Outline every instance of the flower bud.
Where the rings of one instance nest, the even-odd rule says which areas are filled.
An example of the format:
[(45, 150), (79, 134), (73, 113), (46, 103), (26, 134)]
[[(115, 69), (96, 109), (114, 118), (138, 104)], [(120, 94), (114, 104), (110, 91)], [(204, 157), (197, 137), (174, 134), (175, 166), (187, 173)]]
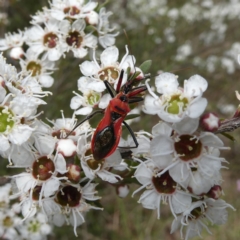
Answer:
[(207, 196), (216, 200), (219, 199), (219, 198), (222, 194), (222, 190), (221, 186), (217, 185), (214, 185), (209, 191), (207, 194)]
[(216, 114), (212, 113), (207, 113), (203, 115), (200, 120), (200, 123), (202, 127), (205, 131), (213, 132), (217, 130), (218, 129), (220, 125), (220, 121)]
[(24, 56), (24, 52), (22, 48), (23, 47), (15, 47), (11, 49), (9, 54), (11, 58), (17, 60), (23, 57)]
[(87, 23), (91, 25), (97, 25), (98, 23), (98, 13), (94, 12), (96, 11), (91, 11), (87, 14), (86, 19)]
[(79, 166), (80, 165), (70, 164), (66, 167), (68, 168), (68, 173), (67, 171), (66, 175), (68, 178), (68, 180), (74, 183), (78, 183), (80, 179), (81, 175), (80, 177), (81, 170)]
[(58, 141), (57, 146), (58, 153), (60, 153), (65, 157), (70, 157), (75, 155), (77, 147), (73, 140), (71, 139), (62, 139)]
[(129, 186), (127, 185), (120, 185), (116, 187), (116, 192), (119, 197), (124, 198), (128, 195), (129, 191)]

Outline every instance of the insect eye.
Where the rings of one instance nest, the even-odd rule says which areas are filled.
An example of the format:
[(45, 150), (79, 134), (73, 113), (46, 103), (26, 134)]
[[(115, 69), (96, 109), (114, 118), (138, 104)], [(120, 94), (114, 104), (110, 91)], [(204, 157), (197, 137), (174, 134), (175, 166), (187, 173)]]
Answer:
[(128, 99), (126, 95), (122, 95), (122, 97), (121, 95), (119, 99), (123, 102), (127, 102), (128, 100)]

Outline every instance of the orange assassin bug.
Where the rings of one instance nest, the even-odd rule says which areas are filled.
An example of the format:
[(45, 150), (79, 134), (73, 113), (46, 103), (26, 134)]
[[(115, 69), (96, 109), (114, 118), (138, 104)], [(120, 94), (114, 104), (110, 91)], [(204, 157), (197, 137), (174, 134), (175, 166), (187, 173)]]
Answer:
[(134, 134), (130, 127), (124, 120), (127, 115), (131, 110), (129, 104), (144, 100), (140, 97), (134, 97), (145, 90), (146, 92), (146, 86), (140, 86), (132, 89), (132, 84), (133, 80), (128, 82), (124, 84), (121, 91), (119, 91), (121, 84), (123, 76), (124, 71), (121, 71), (116, 90), (116, 95), (114, 95), (113, 90), (111, 86), (108, 81), (104, 81), (105, 85), (113, 99), (110, 101), (108, 106), (105, 110), (104, 116), (98, 125), (92, 139), (91, 143), (91, 147), (93, 154), (95, 160), (99, 160), (109, 156), (115, 151), (119, 143), (122, 132), (122, 123), (125, 125), (133, 138), (135, 145), (137, 145), (133, 147), (138, 147), (138, 143)]
[(99, 123), (93, 135), (91, 142), (91, 149), (95, 160), (100, 160), (109, 156), (115, 151), (118, 146), (122, 132), (122, 123), (126, 126), (134, 141), (135, 146), (129, 148), (134, 148), (138, 147), (138, 143), (136, 138), (132, 130), (128, 124), (124, 120), (129, 112), (131, 111), (129, 104), (139, 102), (143, 100), (143, 97), (135, 96), (147, 90), (146, 86), (141, 86), (133, 88), (132, 85), (135, 79), (138, 74), (133, 74), (132, 79), (128, 80), (121, 88), (124, 72), (125, 71), (121, 70), (117, 84), (116, 91), (114, 89), (106, 79), (104, 82), (105, 86), (112, 98), (109, 103), (109, 104), (105, 110), (98, 110), (91, 114), (87, 116), (84, 120), (77, 124), (71, 132), (84, 122), (90, 119), (96, 114), (101, 113), (105, 113), (102, 119)]

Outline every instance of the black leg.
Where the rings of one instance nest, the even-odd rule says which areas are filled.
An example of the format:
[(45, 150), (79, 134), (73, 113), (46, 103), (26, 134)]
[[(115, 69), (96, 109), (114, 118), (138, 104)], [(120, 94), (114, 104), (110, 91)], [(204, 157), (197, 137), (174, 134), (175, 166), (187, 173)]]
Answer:
[(115, 97), (116, 93), (116, 92), (109, 82), (106, 80), (105, 79), (104, 83), (107, 89), (107, 90), (113, 99)]
[(128, 102), (129, 104), (134, 103), (140, 102), (144, 100), (142, 97), (131, 97), (129, 101)]
[(126, 127), (131, 135), (135, 144), (135, 146), (131, 147), (120, 147), (119, 145), (119, 148), (124, 148), (128, 149), (129, 148), (137, 148), (139, 144), (137, 141), (137, 140), (132, 130), (128, 124), (124, 121), (123, 122), (123, 123)]
[(80, 122), (78, 123), (77, 124), (67, 135), (65, 138), (67, 138), (75, 129), (86, 121), (90, 119), (95, 115), (101, 113), (105, 112), (103, 111), (105, 110), (98, 110), (90, 114), (84, 119)]

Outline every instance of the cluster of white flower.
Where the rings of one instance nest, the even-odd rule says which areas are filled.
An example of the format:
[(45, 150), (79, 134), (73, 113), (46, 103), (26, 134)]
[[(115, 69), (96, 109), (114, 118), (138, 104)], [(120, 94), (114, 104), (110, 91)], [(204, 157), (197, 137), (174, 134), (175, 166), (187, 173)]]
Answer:
[[(62, 118), (55, 121), (49, 121), (51, 126), (38, 120), (37, 107), (45, 102), (40, 98), (46, 96), (50, 93), (42, 91), (41, 84), (24, 70), (18, 75), (16, 68), (7, 64), (1, 55), (1, 98), (0, 130), (1, 144), (0, 155), (9, 160), (9, 167), (20, 168), (26, 168), (26, 172), (12, 176), (12, 182), (15, 190), (13, 196), (20, 199), (21, 212), (25, 221), (39, 213), (43, 214), (45, 220), (61, 227), (65, 222), (73, 225), (75, 234), (77, 235), (76, 228), (85, 221), (84, 216), (89, 209), (101, 210), (101, 208), (91, 205), (88, 201), (97, 201), (100, 197), (96, 195), (96, 177), (111, 183), (116, 183), (123, 178), (112, 172), (112, 168), (123, 170), (127, 168), (126, 164), (122, 161), (121, 153), (117, 150), (118, 141), (110, 152), (114, 154), (107, 153), (105, 159), (95, 160), (91, 151), (91, 139), (94, 131), (86, 120), (76, 128), (75, 114), (87, 114), (99, 105), (102, 113), (109, 103), (111, 96), (106, 94), (101, 97), (105, 87), (103, 80), (108, 81), (112, 89), (116, 88), (122, 71), (122, 86), (126, 85), (130, 74), (138, 83), (143, 74), (140, 68), (135, 68), (133, 63), (134, 57), (128, 54), (128, 49), (122, 61), (118, 64), (118, 48), (109, 46), (101, 55), (101, 67), (94, 58), (94, 62), (84, 61), (80, 67), (85, 76), (80, 78), (79, 85), (84, 87), (78, 89), (92, 94), (84, 96), (91, 103), (95, 97), (94, 93), (99, 94), (99, 102), (85, 106), (83, 103), (79, 104), (78, 94), (73, 99), (71, 105), (77, 105), (82, 107), (75, 112), (71, 118), (65, 118), (62, 114)], [(93, 69), (90, 76), (88, 71), (89, 67)], [(120, 140), (121, 131), (118, 132), (118, 139)]]
[[(58, 60), (68, 52), (71, 51), (75, 58), (82, 58), (86, 56), (89, 49), (93, 49), (97, 47), (98, 41), (105, 48), (114, 44), (117, 33), (113, 33), (115, 29), (110, 27), (108, 18), (111, 14), (111, 12), (106, 12), (105, 8), (101, 8), (98, 13), (96, 10), (98, 3), (89, 1), (86, 5), (83, 0), (74, 0), (70, 1), (66, 0), (53, 0), (50, 4), (50, 8), (44, 8), (35, 15), (32, 16), (31, 27), (17, 33), (9, 33), (5, 35), (5, 38), (0, 40), (0, 51), (10, 50), (9, 54), (12, 58), (17, 59), (25, 57), (25, 61), (21, 59), (21, 64), (22, 70), (26, 70), (32, 74), (31, 77), (35, 79), (44, 87), (51, 87), (53, 83), (53, 79), (50, 75), (54, 69), (54, 62)], [(24, 45), (29, 46), (25, 53), (23, 49)]]
[[(226, 149), (222, 141), (213, 132), (219, 129), (220, 121), (214, 114), (206, 114), (199, 120), (207, 105), (207, 100), (202, 97), (208, 85), (203, 77), (195, 75), (184, 82), (184, 87), (180, 88), (176, 75), (169, 73), (160, 73), (155, 80), (157, 95), (150, 86), (147, 72), (152, 61), (146, 61), (138, 67), (135, 66), (135, 56), (129, 55), (128, 48), (120, 63), (118, 47), (108, 45), (114, 44), (115, 35), (109, 25), (108, 18), (110, 14), (103, 9), (98, 13), (94, 10), (97, 5), (94, 1), (84, 4), (82, 0), (53, 0), (50, 9), (45, 8), (32, 18), (33, 27), (17, 34), (8, 34), (1, 42), (2, 50), (12, 48), (12, 56), (25, 43), (29, 46), (24, 60), (20, 59), (21, 72), (17, 73), (16, 68), (7, 64), (1, 55), (0, 60), (0, 156), (9, 160), (9, 167), (25, 168), (24, 172), (11, 177), (12, 183), (11, 198), (19, 200), (18, 207), (14, 206), (15, 212), (1, 209), (0, 215), (3, 222), (1, 235), (8, 239), (16, 239), (16, 234), (33, 239), (43, 239), (51, 230), (49, 223), (59, 227), (66, 223), (72, 225), (77, 237), (77, 227), (84, 223), (86, 213), (90, 210), (102, 210), (98, 202), (101, 197), (97, 194), (96, 187), (99, 182), (104, 181), (116, 186), (118, 195), (125, 198), (130, 189), (125, 183), (134, 176), (141, 185), (133, 194), (145, 189), (139, 200), (143, 207), (157, 210), (159, 219), (161, 202), (168, 203), (174, 218), (171, 233), (180, 228), (183, 237), (182, 229), (186, 227), (185, 239), (199, 235), (204, 227), (208, 231), (207, 222), (220, 225), (227, 221), (227, 207), (232, 207), (220, 198), (222, 192), (221, 185), (222, 181), (221, 172), (225, 159), (220, 156), (220, 150)], [(62, 112), (62, 118), (51, 121), (47, 124), (39, 120), (38, 106), (47, 103), (41, 99), (51, 93), (42, 90), (42, 87), (50, 87), (54, 81), (49, 75), (56, 70), (53, 63), (71, 49), (75, 58), (86, 56), (88, 48), (95, 48), (98, 39), (91, 33), (83, 33), (87, 25), (94, 27), (99, 35), (99, 41), (105, 48), (97, 61), (94, 50), (93, 61), (85, 61), (79, 66), (83, 76), (78, 79), (78, 91), (69, 103), (74, 112), (72, 118), (65, 118)], [(161, 121), (152, 128), (152, 134), (142, 130), (135, 136), (129, 125), (125, 122), (126, 116), (140, 108), (137, 106), (130, 108), (133, 104), (142, 101), (147, 89), (149, 94), (145, 96), (143, 110), (146, 114), (158, 115)], [(97, 113), (105, 114), (95, 130), (91, 127), (88, 120)], [(125, 142), (121, 137), (123, 123), (132, 135)], [(10, 184), (0, 190), (0, 197), (10, 193)], [(27, 228), (18, 229), (20, 211)], [(75, 115), (88, 115), (79, 124), (76, 120)], [(198, 129), (200, 120), (205, 132)], [(130, 170), (134, 166), (137, 170)]]
[(45, 219), (43, 214), (39, 213), (36, 216), (27, 218), (27, 221), (22, 222), (21, 211), (20, 206), (16, 203), (14, 203), (14, 200), (10, 200), (11, 197), (12, 185), (8, 183), (1, 187), (0, 188), (0, 200), (1, 204), (0, 211), (0, 234), (2, 239), (18, 239), (41, 240), (45, 240), (52, 230), (52, 226), (47, 223)]
[[(144, 208), (151, 209), (157, 209), (159, 219), (160, 217), (160, 207), (161, 203), (168, 204), (175, 219), (172, 224), (171, 233), (181, 227), (181, 235), (183, 239), (183, 228), (186, 227), (186, 231), (184, 239), (188, 239), (197, 235), (201, 236), (201, 232), (204, 227), (209, 233), (208, 223), (220, 225), (225, 223), (227, 219), (227, 213), (226, 208), (234, 208), (223, 200), (219, 199), (222, 193), (221, 185), (222, 181), (220, 170), (225, 167), (221, 164), (227, 162), (225, 159), (220, 157), (220, 150), (227, 149), (219, 138), (213, 133), (219, 126), (219, 119), (212, 114), (206, 114), (201, 120), (202, 124), (207, 131), (204, 132), (199, 129), (199, 118), (205, 109), (208, 101), (202, 97), (202, 93), (207, 89), (207, 81), (198, 75), (192, 76), (189, 80), (185, 80), (183, 88), (178, 87), (177, 77), (170, 73), (163, 73), (156, 77), (155, 84), (158, 92), (162, 95), (159, 97), (153, 92), (146, 82), (150, 94), (146, 96), (143, 108), (144, 112), (150, 114), (158, 114), (161, 120), (157, 125), (153, 126), (152, 133), (142, 131), (137, 133), (137, 139), (140, 146), (136, 149), (132, 149), (132, 158), (139, 163), (134, 174), (135, 177), (142, 186), (133, 193), (133, 195), (141, 190), (145, 189), (138, 202), (142, 204)], [(132, 146), (133, 142), (130, 137), (124, 146)]]

